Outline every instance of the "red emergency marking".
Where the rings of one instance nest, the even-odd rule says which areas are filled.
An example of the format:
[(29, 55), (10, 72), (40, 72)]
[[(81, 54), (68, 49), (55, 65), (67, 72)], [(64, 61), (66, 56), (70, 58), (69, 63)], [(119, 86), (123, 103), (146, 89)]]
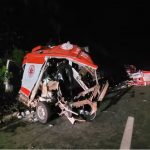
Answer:
[(25, 95), (28, 97), (30, 95), (30, 91), (27, 89), (23, 87), (21, 87), (20, 91)]
[(34, 74), (35, 70), (35, 66), (33, 65), (32, 64), (29, 68), (28, 72), (28, 76), (31, 78)]
[(95, 65), (91, 58), (88, 54), (81, 50), (81, 48), (75, 45), (72, 46), (74, 47), (70, 50), (66, 50), (62, 49), (61, 45), (57, 45), (59, 46), (50, 47), (52, 48), (46, 47), (41, 47), (39, 46), (34, 48), (31, 53), (28, 53), (25, 57), (23, 61), (23, 64), (30, 63), (40, 64), (44, 64), (45, 60), (46, 57), (55, 58), (62, 58), (68, 59), (76, 63), (78, 63), (94, 68), (92, 69), (97, 69), (98, 67), (99, 66)]

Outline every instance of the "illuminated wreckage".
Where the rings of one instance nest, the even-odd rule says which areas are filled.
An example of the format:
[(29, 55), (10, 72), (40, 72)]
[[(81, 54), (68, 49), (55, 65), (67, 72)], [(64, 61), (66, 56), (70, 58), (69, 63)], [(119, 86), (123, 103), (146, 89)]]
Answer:
[(150, 71), (139, 70), (138, 71), (134, 65), (127, 65), (125, 66), (127, 74), (130, 80), (128, 81), (128, 85), (141, 86), (143, 86), (150, 85)]
[(46, 47), (38, 46), (32, 49), (32, 52), (27, 54), (24, 58), (23, 63), (23, 71), (24, 69), (22, 80), (21, 88), (20, 88), (18, 100), (26, 105), (31, 108), (36, 108), (36, 114), (39, 122), (44, 123), (48, 122), (49, 118), (55, 113), (59, 114), (60, 116), (65, 115), (73, 125), (75, 121), (80, 121), (93, 120), (96, 116), (97, 108), (99, 104), (103, 99), (105, 95), (109, 85), (107, 81), (102, 80), (102, 77), (98, 76), (97, 70), (98, 66), (94, 64), (88, 53), (82, 48), (71, 44), (68, 42), (61, 45), (50, 47)]

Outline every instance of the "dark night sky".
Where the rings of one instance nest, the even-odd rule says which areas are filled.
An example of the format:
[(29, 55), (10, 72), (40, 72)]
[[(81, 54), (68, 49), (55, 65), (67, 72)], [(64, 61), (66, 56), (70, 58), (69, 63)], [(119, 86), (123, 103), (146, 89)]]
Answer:
[(75, 0), (69, 1), (59, 0), (0, 0), (0, 51), (2, 56), (6, 48), (11, 49), (13, 45), (28, 50), (37, 45), (42, 44), (46, 44), (51, 38), (55, 43), (70, 41), (75, 44), (83, 46), (89, 45), (96, 62), (100, 63), (106, 59), (111, 60), (111, 62), (133, 63), (137, 64), (143, 68), (144, 64), (148, 65), (150, 64), (149, 55), (149, 50), (150, 46), (149, 42), (150, 38), (149, 19), (150, 12), (148, 2), (141, 0), (130, 1), (114, 0), (110, 1), (110, 0), (101, 1), (95, 0)]

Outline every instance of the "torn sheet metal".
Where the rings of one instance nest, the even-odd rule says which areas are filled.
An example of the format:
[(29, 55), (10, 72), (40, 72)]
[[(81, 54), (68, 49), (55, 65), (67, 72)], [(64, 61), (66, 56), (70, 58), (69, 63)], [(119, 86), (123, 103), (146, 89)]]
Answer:
[(38, 120), (42, 123), (46, 123), (54, 112), (53, 109), (59, 110), (58, 113), (60, 116), (65, 115), (72, 124), (76, 121), (94, 120), (97, 110), (97, 105), (98, 101), (102, 101), (105, 95), (109, 85), (107, 81), (99, 82), (103, 77), (97, 79), (97, 73), (96, 71), (98, 67), (92, 60), (89, 54), (84, 51), (83, 49), (76, 45), (73, 45), (69, 43), (64, 43), (64, 44), (52, 47), (45, 47), (39, 46), (34, 48), (31, 53), (28, 53), (25, 57), (23, 62), (24, 70), (21, 88), (19, 92), (19, 100), (29, 107), (37, 108), (36, 109)]

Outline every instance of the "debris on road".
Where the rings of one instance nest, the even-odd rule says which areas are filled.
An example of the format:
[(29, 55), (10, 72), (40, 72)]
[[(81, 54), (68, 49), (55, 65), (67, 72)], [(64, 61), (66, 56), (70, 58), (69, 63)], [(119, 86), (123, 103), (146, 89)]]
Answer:
[(143, 102), (147, 102), (149, 100), (145, 100), (144, 98)]
[(17, 116), (18, 119), (22, 119), (22, 116), (20, 115)]
[(47, 126), (52, 127), (55, 125), (50, 124)]
[(150, 85), (150, 71), (137, 70), (135, 66), (133, 65), (129, 65), (127, 66), (126, 67), (126, 71), (128, 75), (130, 80), (128, 81), (128, 85), (143, 86)]
[(23, 111), (19, 113), (20, 112), (15, 113), (15, 116), (13, 115), (15, 117), (19, 119), (21, 119), (28, 122), (37, 122), (38, 120), (36, 116), (35, 110), (34, 112), (32, 109), (31, 113), (29, 110), (25, 110)]

